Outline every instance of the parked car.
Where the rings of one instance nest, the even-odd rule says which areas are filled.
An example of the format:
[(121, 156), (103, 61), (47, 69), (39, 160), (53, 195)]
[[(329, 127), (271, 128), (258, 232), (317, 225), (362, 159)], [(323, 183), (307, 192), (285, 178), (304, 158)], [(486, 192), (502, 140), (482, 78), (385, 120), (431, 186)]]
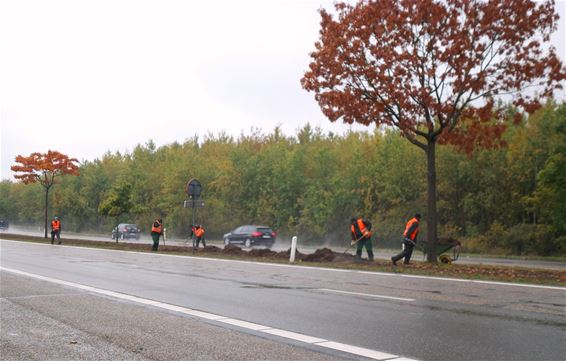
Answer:
[(135, 224), (129, 224), (123, 223), (118, 225), (118, 227), (114, 227), (112, 234), (112, 239), (120, 240), (129, 239), (136, 239), (136, 240), (140, 239), (140, 231), (139, 227)]
[(243, 244), (245, 248), (249, 248), (255, 245), (263, 245), (269, 248), (271, 248), (276, 239), (276, 234), (269, 226), (251, 225), (243, 225), (224, 235), (223, 238), (225, 245), (234, 244)]
[(0, 230), (8, 230), (9, 226), (9, 222), (5, 220), (0, 220)]

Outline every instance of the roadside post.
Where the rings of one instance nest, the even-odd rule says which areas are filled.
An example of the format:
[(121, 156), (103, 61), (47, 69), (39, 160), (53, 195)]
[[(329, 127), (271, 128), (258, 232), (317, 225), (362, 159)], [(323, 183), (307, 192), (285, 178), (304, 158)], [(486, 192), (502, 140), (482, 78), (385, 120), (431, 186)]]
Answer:
[[(187, 194), (189, 199), (185, 200), (183, 204), (184, 208), (192, 208), (192, 221), (191, 225), (193, 228), (195, 224), (197, 208), (202, 208), (205, 204), (203, 200), (200, 200), (202, 190), (202, 186), (199, 180), (193, 178), (185, 185), (185, 190)], [(191, 240), (192, 238), (192, 252), (195, 253), (195, 240), (196, 240), (194, 232), (190, 232), (192, 233)]]
[(292, 238), (290, 256), (290, 263), (294, 263), (295, 259), (296, 248), (297, 242), (297, 236), (293, 236)]

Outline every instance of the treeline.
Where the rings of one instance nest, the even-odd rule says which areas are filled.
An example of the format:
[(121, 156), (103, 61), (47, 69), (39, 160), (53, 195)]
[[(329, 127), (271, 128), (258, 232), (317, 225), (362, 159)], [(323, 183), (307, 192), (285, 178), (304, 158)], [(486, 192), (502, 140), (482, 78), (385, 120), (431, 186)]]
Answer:
[[(137, 146), (129, 154), (106, 153), (101, 158), (81, 164), (79, 177), (66, 176), (52, 188), (49, 215), (61, 217), (66, 230), (107, 233), (118, 222), (138, 223), (147, 233), (152, 219), (161, 215), (171, 235), (187, 238), (191, 221), (191, 210), (182, 207), (186, 196), (184, 188), (191, 177), (202, 182), (205, 207), (198, 209), (197, 221), (206, 227), (209, 238), (219, 238), (237, 225), (258, 223), (272, 226), (282, 238), (299, 235), (302, 242), (346, 244), (349, 220), (353, 215), (365, 217), (373, 222), (378, 247), (398, 246), (405, 222), (417, 211), (426, 216), (426, 174), (424, 153), (392, 130), (377, 130), (373, 133), (355, 132), (339, 135), (324, 132), (306, 125), (293, 136), (284, 135), (278, 128), (266, 135), (257, 130), (235, 138), (225, 134), (209, 135), (202, 139), (195, 138), (157, 148), (153, 142)], [(510, 125), (504, 135), (508, 147), (486, 150), (478, 150), (471, 155), (462, 154), (447, 146), (439, 147), (437, 160), (439, 236), (460, 238), (467, 251), (494, 252), (512, 254), (566, 255), (566, 102), (560, 105), (549, 104), (517, 125)], [(0, 188), (0, 217), (16, 224), (41, 225), (44, 191), (41, 186), (2, 181)], [(108, 198), (120, 192), (128, 198), (130, 210), (116, 218), (104, 216), (99, 211)]]

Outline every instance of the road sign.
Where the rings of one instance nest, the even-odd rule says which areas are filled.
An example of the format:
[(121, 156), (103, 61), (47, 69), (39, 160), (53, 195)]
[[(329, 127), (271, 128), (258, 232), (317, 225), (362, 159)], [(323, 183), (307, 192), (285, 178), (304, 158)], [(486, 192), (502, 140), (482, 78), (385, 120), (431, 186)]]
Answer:
[(185, 188), (186, 192), (189, 197), (189, 199), (194, 200), (199, 199), (202, 191), (202, 187), (200, 181), (197, 181), (199, 180), (192, 178), (187, 184)]
[(191, 199), (189, 200), (185, 200), (183, 204), (184, 208), (200, 208), (205, 206), (205, 204), (204, 200), (199, 200)]

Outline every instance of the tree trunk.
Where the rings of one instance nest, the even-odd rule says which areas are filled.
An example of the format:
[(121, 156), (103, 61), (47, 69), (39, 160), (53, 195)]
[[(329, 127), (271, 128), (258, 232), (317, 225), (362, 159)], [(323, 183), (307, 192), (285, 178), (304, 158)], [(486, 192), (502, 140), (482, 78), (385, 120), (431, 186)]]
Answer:
[(48, 238), (48, 199), (49, 187), (46, 187), (45, 197), (44, 212), (44, 238)]
[(428, 247), (427, 254), (427, 261), (433, 263), (437, 262), (436, 246), (437, 242), (437, 215), (436, 198), (437, 200), (436, 191), (436, 173), (435, 150), (436, 140), (434, 139), (428, 141), (426, 152), (427, 158), (427, 238)]

